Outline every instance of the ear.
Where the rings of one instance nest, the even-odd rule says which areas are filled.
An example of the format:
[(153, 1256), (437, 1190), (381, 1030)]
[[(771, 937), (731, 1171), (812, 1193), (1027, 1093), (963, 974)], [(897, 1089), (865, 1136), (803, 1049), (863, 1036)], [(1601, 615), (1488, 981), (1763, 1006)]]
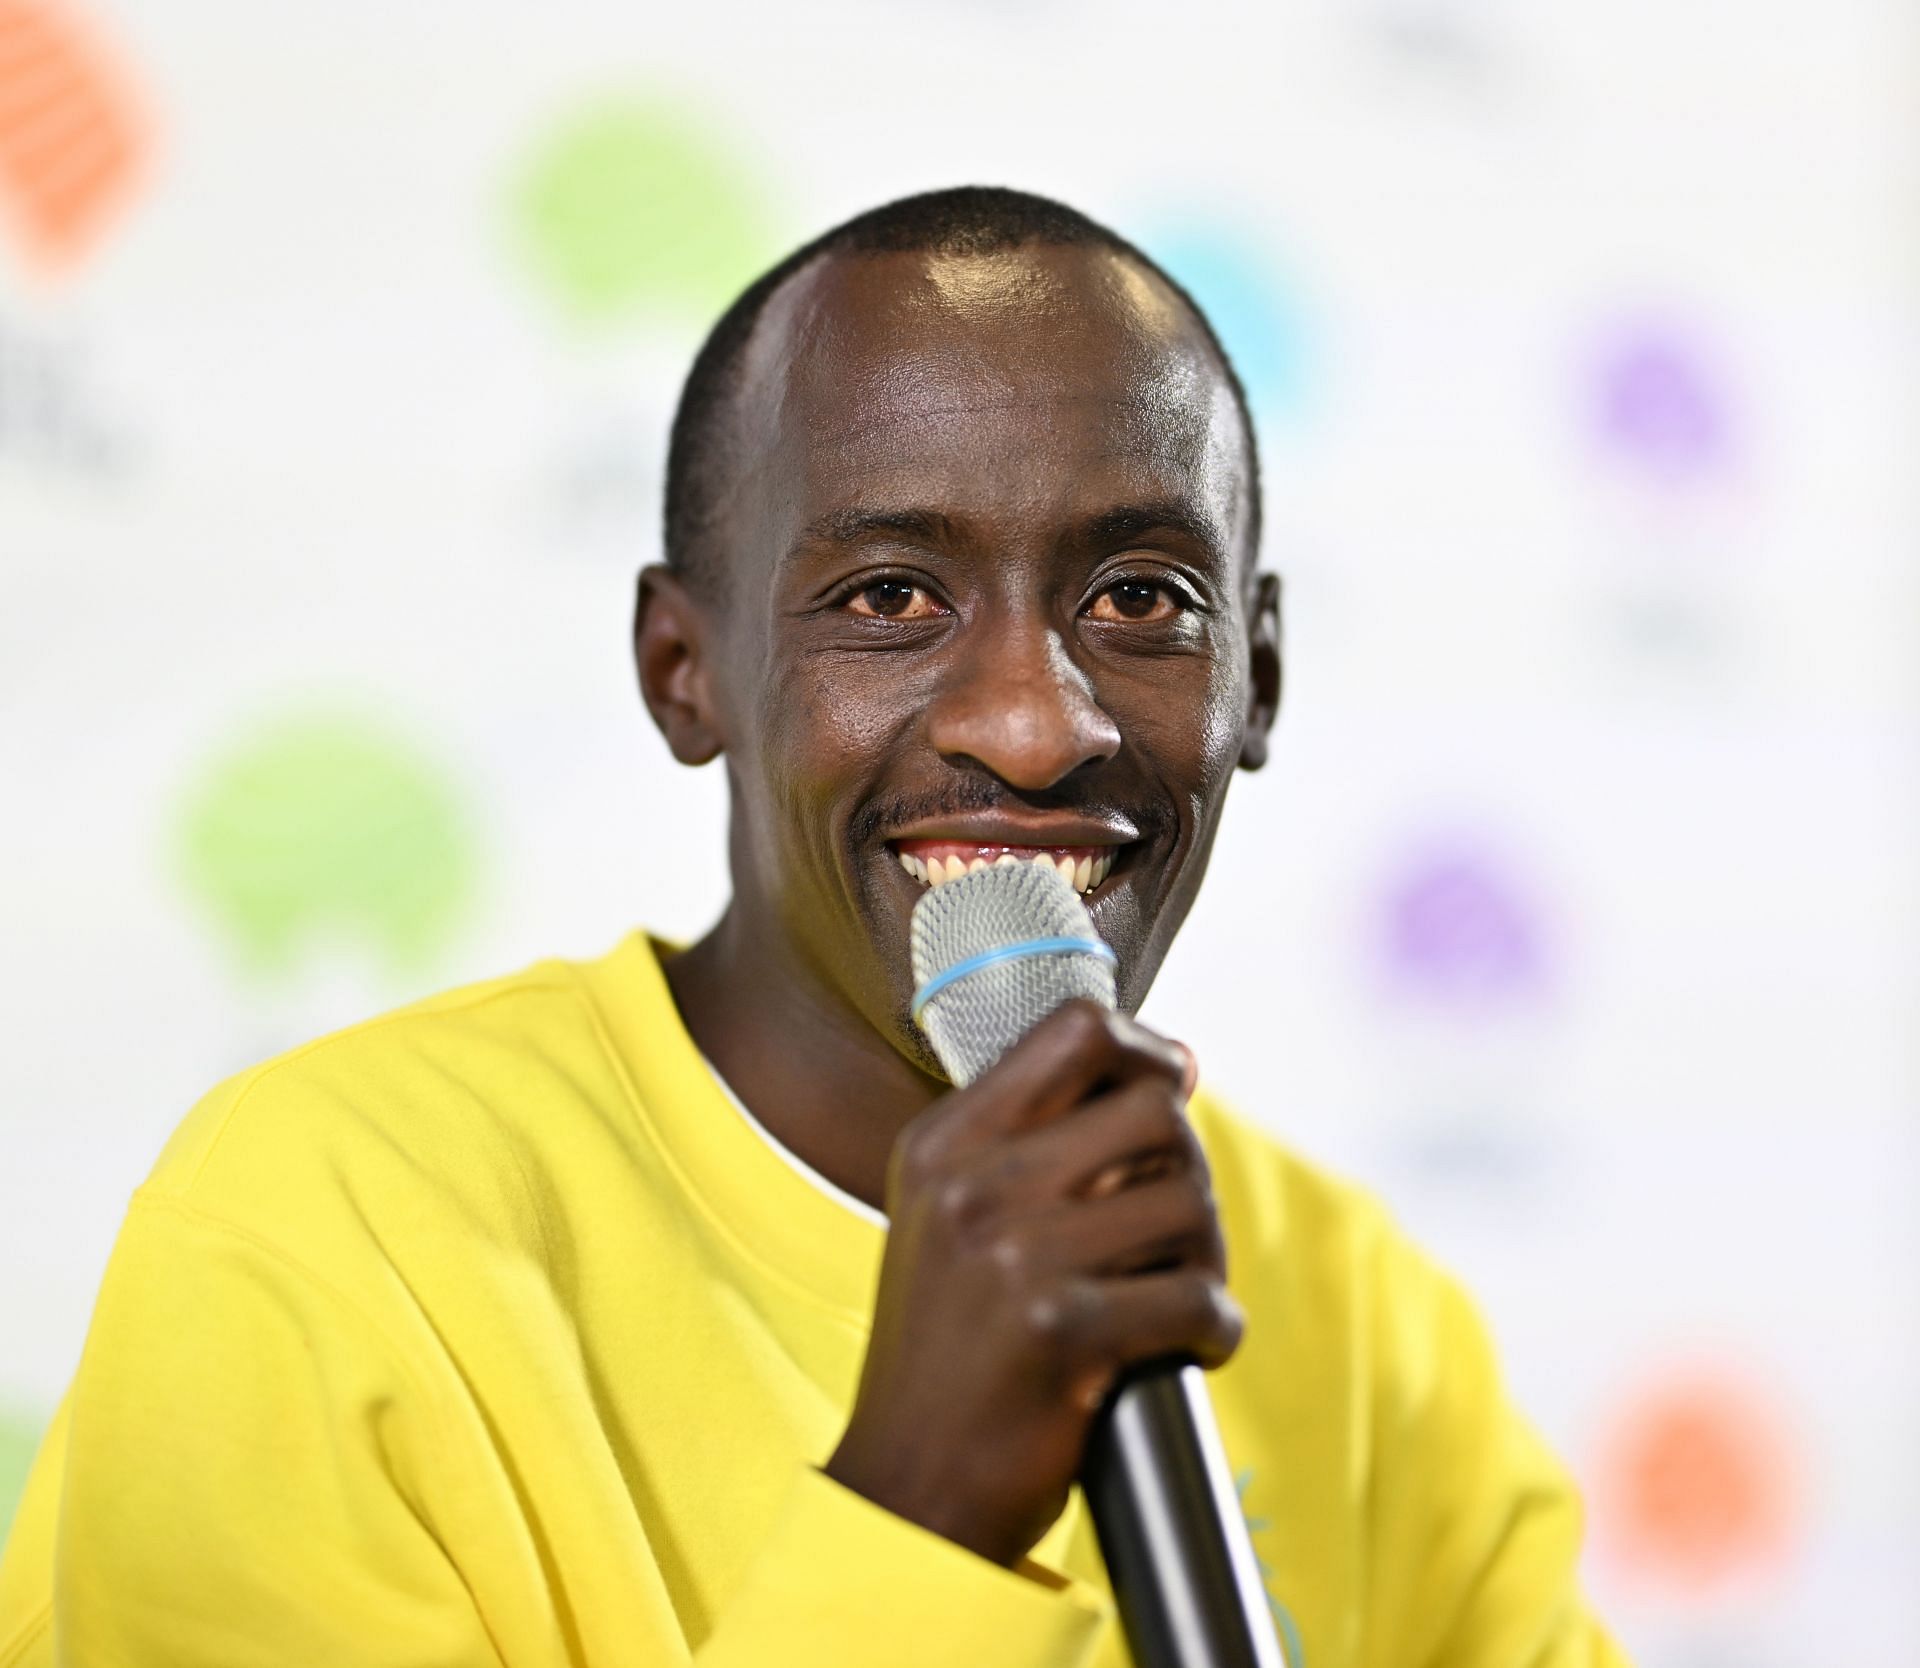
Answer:
[(710, 684), (708, 648), (710, 621), (689, 592), (683, 580), (662, 564), (646, 566), (639, 577), (634, 626), (634, 649), (640, 688), (645, 705), (677, 761), (698, 767), (722, 753), (724, 744)]
[(1246, 770), (1258, 770), (1268, 759), (1268, 738), (1281, 701), (1283, 678), (1280, 615), (1281, 584), (1277, 574), (1261, 572), (1254, 577), (1249, 613), (1250, 693), (1239, 765)]

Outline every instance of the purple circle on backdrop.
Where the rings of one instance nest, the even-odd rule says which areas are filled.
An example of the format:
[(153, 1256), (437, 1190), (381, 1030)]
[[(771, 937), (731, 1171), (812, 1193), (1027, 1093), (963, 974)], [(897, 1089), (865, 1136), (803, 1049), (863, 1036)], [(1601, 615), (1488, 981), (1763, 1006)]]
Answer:
[(1524, 890), (1500, 862), (1487, 853), (1463, 846), (1429, 848), (1404, 866), (1388, 885), (1383, 912), (1383, 957), (1390, 984), (1407, 995), (1478, 1007), (1530, 998), (1542, 992), (1548, 979), (1541, 923)]
[(1641, 472), (1664, 483), (1683, 483), (1713, 473), (1724, 461), (1729, 450), (1730, 422), (1727, 399), (1701, 348), (1675, 327), (1642, 325), (1620, 332), (1601, 354), (1597, 394), (1597, 425), (1602, 446)]

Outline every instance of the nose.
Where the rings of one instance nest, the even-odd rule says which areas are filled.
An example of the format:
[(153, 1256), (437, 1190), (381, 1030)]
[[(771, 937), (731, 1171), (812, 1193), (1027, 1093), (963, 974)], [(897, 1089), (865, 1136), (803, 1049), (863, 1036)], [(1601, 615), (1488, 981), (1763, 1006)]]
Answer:
[(1090, 680), (1071, 657), (1059, 633), (1045, 623), (997, 622), (978, 625), (928, 712), (928, 732), (932, 745), (951, 762), (973, 761), (1015, 789), (1034, 792), (1050, 788), (1084, 764), (1116, 755), (1121, 739), (1117, 726), (1096, 700)]

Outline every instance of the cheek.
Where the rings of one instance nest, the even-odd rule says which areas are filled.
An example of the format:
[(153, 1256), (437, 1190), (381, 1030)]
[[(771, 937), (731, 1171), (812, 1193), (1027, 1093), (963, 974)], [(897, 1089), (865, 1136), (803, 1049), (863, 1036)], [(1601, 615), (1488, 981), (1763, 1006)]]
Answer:
[(900, 684), (865, 668), (836, 666), (832, 654), (800, 655), (774, 668), (763, 693), (758, 729), (770, 757), (788, 765), (797, 785), (810, 781), (827, 784), (862, 772), (885, 751), (900, 726), (902, 705)]
[(755, 731), (759, 738), (758, 773), (771, 798), (770, 809), (788, 841), (796, 841), (822, 862), (836, 862), (843, 821), (896, 748), (910, 710), (897, 676), (887, 679), (877, 664), (848, 666), (830, 653), (795, 655), (771, 664), (760, 697)]
[(1247, 684), (1242, 658), (1223, 658), (1215, 662), (1207, 698), (1201, 742), (1201, 756), (1210, 793), (1216, 803), (1239, 760), (1245, 737)]
[(1250, 692), (1249, 641), (1243, 620), (1234, 615), (1232, 628), (1222, 633), (1224, 640), (1210, 662), (1201, 749), (1206, 762), (1209, 781), (1221, 792), (1237, 766), (1244, 743)]
[(1180, 662), (1178, 677), (1145, 681), (1116, 695), (1116, 704), (1124, 703), (1127, 712), (1114, 714), (1166, 787), (1181, 798), (1184, 812), (1197, 824), (1216, 806), (1239, 758), (1245, 722), (1245, 681), (1231, 653), (1223, 652)]

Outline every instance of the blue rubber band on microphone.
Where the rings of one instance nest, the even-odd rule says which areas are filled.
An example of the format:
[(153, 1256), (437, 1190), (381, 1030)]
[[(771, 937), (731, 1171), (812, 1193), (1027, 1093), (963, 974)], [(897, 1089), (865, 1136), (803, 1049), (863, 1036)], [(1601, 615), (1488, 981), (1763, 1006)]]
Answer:
[(1012, 959), (1067, 952), (1092, 955), (1111, 964), (1117, 964), (1116, 952), (1103, 940), (1077, 937), (1055, 936), (1024, 941), (983, 951), (950, 966), (928, 980), (915, 993), (910, 1004), (910, 1017), (917, 1023), (926, 1005), (950, 984), (992, 965)]

